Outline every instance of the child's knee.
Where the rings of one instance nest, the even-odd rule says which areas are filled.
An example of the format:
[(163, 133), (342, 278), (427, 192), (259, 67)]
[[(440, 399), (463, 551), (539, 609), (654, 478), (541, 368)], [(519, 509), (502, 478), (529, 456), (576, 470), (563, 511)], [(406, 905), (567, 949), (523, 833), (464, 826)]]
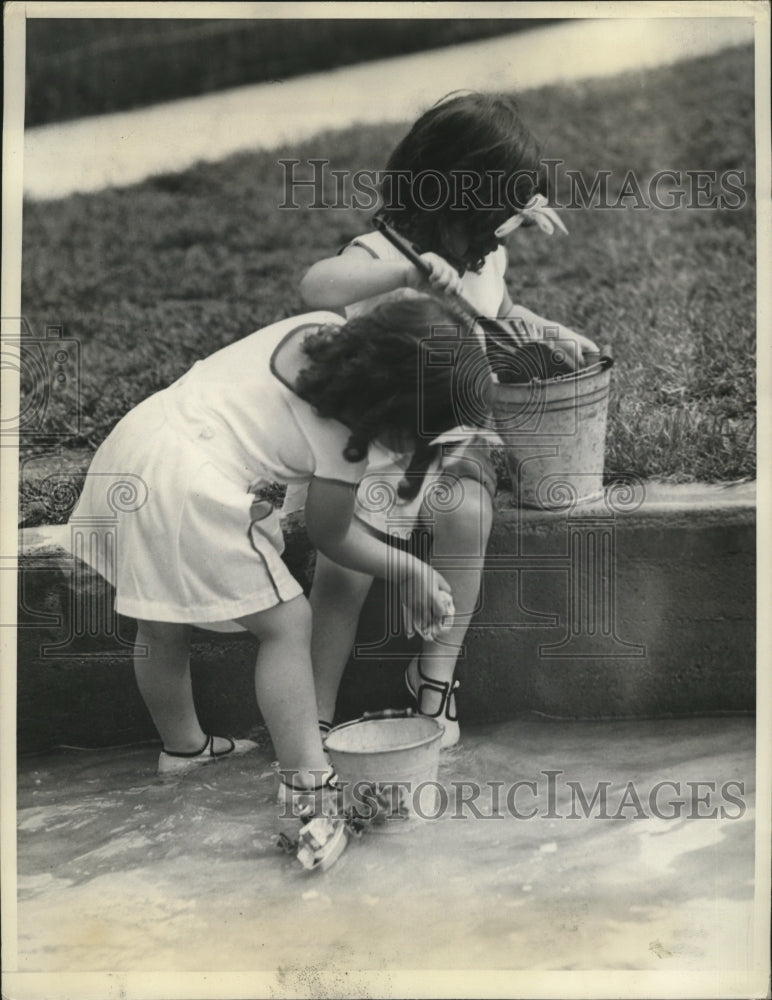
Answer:
[(430, 517), (436, 533), (452, 534), (457, 537), (477, 541), (483, 545), (487, 544), (492, 524), (493, 505), (491, 495), (487, 487), (479, 478), (445, 473), (438, 483), (437, 497), (428, 504)]
[(465, 481), (470, 480), (476, 483), (486, 491), (492, 502), (497, 490), (497, 471), (489, 448), (477, 445), (472, 442), (458, 448), (443, 458), (442, 471), (445, 475)]

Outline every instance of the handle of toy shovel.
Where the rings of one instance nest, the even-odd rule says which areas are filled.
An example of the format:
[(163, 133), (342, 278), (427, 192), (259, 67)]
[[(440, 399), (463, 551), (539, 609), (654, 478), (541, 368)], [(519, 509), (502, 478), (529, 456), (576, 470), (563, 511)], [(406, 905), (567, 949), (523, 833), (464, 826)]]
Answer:
[[(529, 337), (522, 321), (515, 320), (505, 324), (494, 318), (480, 317), (478, 311), (461, 293), (452, 293), (448, 295), (465, 316), (473, 322), (481, 325), (490, 344), (511, 356), (524, 348), (536, 348), (540, 350), (543, 345)], [(408, 241), (398, 233), (381, 217), (376, 215), (373, 220), (373, 224), (391, 244), (427, 278), (431, 275), (432, 269), (422, 258)], [(572, 369), (556, 373), (552, 377), (564, 379), (584, 375), (591, 370), (591, 375), (604, 370), (613, 364), (609, 345), (604, 347), (601, 353), (591, 355), (592, 360), (585, 358), (586, 363), (585, 368), (576, 370)]]
[[(376, 215), (372, 223), (391, 244), (411, 262), (425, 278), (430, 278), (432, 271), (431, 266), (427, 264), (408, 241), (398, 233), (381, 217)], [(517, 347), (522, 347), (529, 343), (530, 339), (525, 332), (516, 329), (514, 325), (506, 325), (493, 318), (485, 318), (485, 332), (497, 346), (510, 349), (513, 341)], [(460, 293), (449, 293), (449, 297), (466, 317), (476, 324), (480, 321), (479, 311)]]

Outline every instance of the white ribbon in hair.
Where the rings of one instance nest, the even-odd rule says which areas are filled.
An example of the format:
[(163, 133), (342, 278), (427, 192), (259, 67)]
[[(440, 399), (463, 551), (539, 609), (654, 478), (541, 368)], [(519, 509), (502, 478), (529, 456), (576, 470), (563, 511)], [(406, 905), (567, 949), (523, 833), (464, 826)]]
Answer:
[(546, 197), (541, 194), (535, 194), (523, 209), (516, 213), (495, 230), (495, 237), (501, 239), (519, 227), (527, 220), (535, 222), (542, 231), (549, 235), (553, 233), (556, 227), (566, 235), (568, 231), (554, 210), (548, 206)]

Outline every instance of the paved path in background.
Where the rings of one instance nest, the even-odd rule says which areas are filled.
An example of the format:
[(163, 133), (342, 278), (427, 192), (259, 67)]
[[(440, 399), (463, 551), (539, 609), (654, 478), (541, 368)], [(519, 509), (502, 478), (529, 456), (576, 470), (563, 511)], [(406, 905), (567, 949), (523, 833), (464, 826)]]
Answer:
[(29, 198), (48, 199), (134, 183), (156, 173), (183, 170), (199, 160), (215, 161), (236, 152), (303, 140), (323, 130), (351, 124), (409, 120), (440, 96), (460, 88), (517, 90), (663, 65), (752, 41), (753, 21), (739, 18), (658, 18), (654, 19), (582, 20), (558, 23), (545, 28), (408, 56), (376, 61), (274, 83), (245, 86), (205, 96), (165, 103), (147, 108), (29, 129), (24, 141), (24, 189)]

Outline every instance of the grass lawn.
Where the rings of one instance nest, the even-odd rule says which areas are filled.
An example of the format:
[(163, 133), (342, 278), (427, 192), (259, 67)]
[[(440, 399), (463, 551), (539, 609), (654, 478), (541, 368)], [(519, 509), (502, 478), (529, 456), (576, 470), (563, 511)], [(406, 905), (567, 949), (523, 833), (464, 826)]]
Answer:
[[(521, 101), (524, 116), (545, 144), (545, 154), (580, 172), (588, 184), (597, 171), (611, 171), (609, 197), (612, 204), (628, 170), (633, 170), (643, 186), (656, 170), (744, 170), (745, 204), (740, 208), (635, 208), (632, 196), (620, 210), (564, 210), (570, 239), (519, 229), (510, 240), (510, 285), (514, 300), (611, 345), (615, 357), (606, 462), (609, 476), (629, 474), (675, 481), (736, 479), (755, 475), (755, 238), (753, 54), (743, 47), (661, 70), (525, 93)], [(404, 126), (355, 127), (280, 150), (235, 156), (218, 165), (200, 165), (181, 174), (160, 176), (127, 189), (24, 205), (23, 312), (38, 334), (47, 325), (59, 323), (81, 348), (80, 427), (73, 418), (74, 399), (56, 396), (45, 413), (45, 431), (63, 433), (62, 447), (94, 449), (129, 407), (174, 380), (197, 359), (259, 327), (303, 309), (297, 286), (305, 269), (367, 227), (368, 215), (350, 210), (278, 211), (284, 193), (280, 157), (329, 157), (333, 169), (381, 168)], [(23, 456), (51, 448), (39, 434), (23, 441)], [(557, 200), (567, 199), (561, 182)]]

